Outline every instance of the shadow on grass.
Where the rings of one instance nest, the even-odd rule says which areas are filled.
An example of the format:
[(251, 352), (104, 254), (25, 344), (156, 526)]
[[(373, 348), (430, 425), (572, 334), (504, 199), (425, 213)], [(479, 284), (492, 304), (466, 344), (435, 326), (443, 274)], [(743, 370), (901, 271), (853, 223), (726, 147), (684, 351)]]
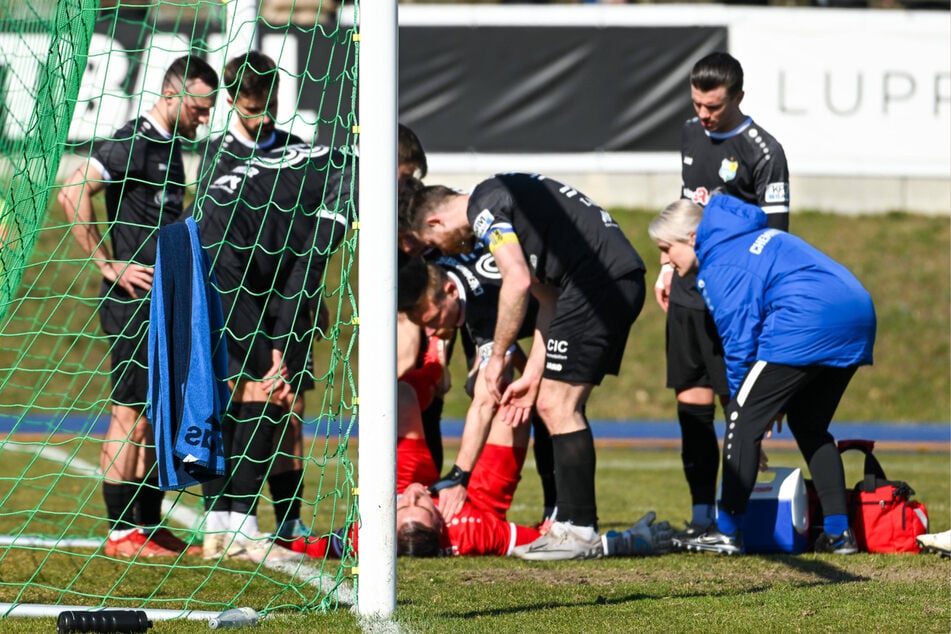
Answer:
[[(606, 597), (600, 594), (591, 599), (572, 601), (547, 601), (523, 605), (457, 612), (445, 612), (441, 616), (452, 619), (461, 619), (519, 614), (562, 608), (575, 608), (594, 605), (619, 606), (635, 602), (668, 600), (672, 598), (685, 599), (710, 597), (723, 598), (773, 591), (777, 587), (770, 581), (751, 579), (749, 584), (724, 584), (714, 590), (671, 593), (668, 589), (655, 592), (636, 592), (621, 596)], [(788, 567), (797, 573), (798, 581), (785, 576), (775, 577), (776, 581), (802, 588), (863, 582), (868, 581), (869, 577), (852, 573), (832, 563), (807, 556), (783, 555), (748, 555), (747, 558)], [(769, 571), (762, 571), (762, 575), (769, 575)]]
[[(826, 584), (835, 584), (868, 581), (869, 577), (852, 573), (826, 561), (811, 558), (807, 555), (774, 555), (769, 557), (770, 560), (781, 563), (801, 574), (811, 575), (820, 578)], [(805, 585), (821, 585), (818, 583)]]

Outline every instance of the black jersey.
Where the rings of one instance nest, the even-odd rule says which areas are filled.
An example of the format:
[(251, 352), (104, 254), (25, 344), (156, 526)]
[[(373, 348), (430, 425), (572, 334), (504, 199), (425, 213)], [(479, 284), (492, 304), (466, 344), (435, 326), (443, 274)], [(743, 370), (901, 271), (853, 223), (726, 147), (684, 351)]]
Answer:
[(512, 173), (497, 175), (478, 184), (470, 195), (467, 213), (477, 239), (492, 251), (496, 245), (517, 239), (533, 276), (545, 284), (561, 287), (569, 280), (581, 283), (620, 278), (628, 273), (645, 268), (641, 258), (608, 212), (573, 188), (541, 175)]
[[(177, 220), (182, 216), (186, 179), (179, 140), (165, 132), (148, 116), (144, 115), (125, 124), (110, 138), (95, 143), (90, 160), (98, 167), (107, 183), (105, 190), (106, 209), (110, 227), (108, 234), (111, 240), (113, 257), (120, 261), (130, 261), (147, 266), (155, 265), (158, 229)], [(125, 291), (114, 285), (109, 285), (114, 293), (125, 296)]]
[[(479, 244), (473, 253), (453, 256), (442, 256), (435, 260), (436, 264), (444, 268), (453, 280), (459, 290), (460, 297), (464, 304), (464, 322), (462, 332), (462, 340), (469, 368), (472, 368), (477, 354), (482, 360), (486, 360), (491, 354), (498, 311), (498, 301), (502, 278), (492, 254)], [(517, 336), (519, 339), (533, 336), (538, 307), (537, 301), (532, 297), (522, 326)]]
[[(210, 182), (206, 194), (195, 206), (204, 244), (209, 251), (222, 300), (230, 338), (249, 348), (259, 344), (248, 344), (246, 340), (263, 338), (259, 346), (285, 350), (289, 336), (309, 327), (311, 314), (315, 311), (326, 263), (356, 216), (356, 158), (352, 154), (304, 144), (292, 144), (261, 152)], [(253, 376), (260, 371), (261, 360), (246, 370)]]
[[(740, 126), (726, 133), (707, 132), (700, 123), (698, 118), (694, 117), (685, 123), (682, 133), (682, 180), (681, 197), (705, 206), (713, 191), (717, 189), (760, 207), (766, 212), (771, 227), (787, 230), (789, 207), (789, 172), (784, 150), (777, 140), (747, 117)], [(695, 287), (695, 273), (690, 273), (683, 277), (674, 274), (670, 297), (671, 302), (692, 308), (705, 309), (705, 303)]]
[(218, 177), (230, 171), (238, 165), (245, 163), (257, 153), (282, 148), (288, 145), (294, 145), (303, 143), (302, 139), (284, 130), (275, 129), (268, 138), (256, 143), (231, 130), (208, 141), (201, 152), (202, 162), (199, 172), (199, 184), (198, 191), (204, 193), (207, 189), (208, 185)]
[(729, 194), (760, 207), (768, 214), (789, 214), (789, 172), (783, 148), (775, 138), (748, 118), (734, 130), (724, 133), (707, 132), (696, 117), (685, 122), (682, 135), (682, 189), (681, 196), (702, 205), (706, 204), (712, 192), (718, 188)]

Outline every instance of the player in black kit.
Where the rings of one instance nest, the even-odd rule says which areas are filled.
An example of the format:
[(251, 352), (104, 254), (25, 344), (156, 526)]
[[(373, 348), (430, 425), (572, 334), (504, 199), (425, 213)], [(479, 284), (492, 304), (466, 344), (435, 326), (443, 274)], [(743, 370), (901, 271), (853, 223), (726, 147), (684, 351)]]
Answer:
[(287, 398), (293, 388), (290, 368), (303, 368), (314, 333), (314, 314), (318, 314), (323, 271), (328, 260), (344, 236), (355, 214), (356, 158), (350, 153), (300, 143), (258, 151), (252, 158), (213, 180), (195, 207), (204, 244), (209, 251), (223, 305), (228, 346), (229, 372), (237, 393), (244, 393), (243, 384), (252, 382), (261, 399), (243, 401), (229, 411), (234, 436), (224, 440), (230, 446), (228, 471), (231, 476), (223, 506), (230, 508), (230, 532), (237, 534), (227, 547), (227, 556), (257, 561), (286, 555), (257, 533), (256, 501), (274, 452), (274, 425), (282, 423), (287, 410), (274, 404)]
[[(159, 228), (181, 219), (186, 180), (179, 139), (194, 139), (199, 125), (207, 123), (218, 85), (217, 73), (199, 57), (189, 56), (176, 59), (166, 71), (158, 100), (149, 111), (118, 129), (111, 138), (96, 142), (88, 160), (66, 181), (58, 197), (77, 241), (103, 274), (99, 314), (104, 331), (110, 336), (112, 386), (110, 420), (100, 457), (104, 498), (112, 529), (103, 549), (107, 556), (138, 557), (175, 556), (182, 552), (198, 554), (160, 525), (162, 496), (153, 467), (155, 461), (153, 432), (144, 412), (148, 395), (148, 359), (146, 339), (149, 315), (148, 294), (151, 288)], [(97, 227), (92, 196), (104, 190), (112, 253)]]
[[(588, 397), (606, 374), (617, 374), (630, 328), (642, 308), (644, 297), (644, 263), (609, 214), (574, 188), (537, 174), (501, 174), (480, 183), (467, 195), (442, 186), (421, 187), (401, 200), (416, 239), (449, 254), (472, 252), (477, 240), (487, 246), (494, 257), (502, 277), (492, 352), (483, 371), (487, 388), (503, 409), (502, 417), (512, 425), (526, 422), (534, 405), (552, 435), (557, 496), (556, 520), (546, 535), (512, 553), (522, 558), (551, 560), (601, 557), (594, 484), (595, 460), (593, 438), (583, 410)], [(540, 302), (533, 343), (523, 374), (507, 386), (503, 383), (510, 362), (505, 353), (516, 340), (528, 307), (530, 293)]]
[[(740, 104), (743, 98), (743, 71), (738, 61), (727, 53), (715, 52), (697, 61), (690, 74), (691, 97), (697, 116), (685, 122), (682, 134), (682, 197), (704, 206), (715, 189), (727, 193), (759, 206), (766, 212), (770, 227), (788, 229), (789, 197), (789, 174), (784, 150), (776, 139), (740, 111)], [(667, 312), (667, 385), (677, 393), (678, 418), (682, 433), (682, 457), (693, 505), (691, 518), (679, 539), (704, 532), (715, 516), (716, 484), (720, 453), (714, 425), (715, 410), (714, 395), (719, 395), (723, 405), (729, 397), (722, 346), (713, 321), (695, 284), (696, 274), (674, 275), (667, 265), (654, 289), (658, 302)]]
[[(231, 106), (232, 124), (225, 133), (212, 139), (204, 149), (198, 198), (204, 196), (210, 184), (236, 167), (245, 163), (257, 153), (303, 142), (300, 138), (276, 127), (275, 123), (278, 109), (279, 72), (276, 63), (269, 57), (259, 52), (251, 51), (227, 61), (222, 76), (223, 84), (228, 93), (227, 104)], [(287, 356), (305, 363), (300, 367), (289, 367), (292, 389), (286, 398), (274, 403), (278, 407), (291, 411), (293, 415), (284, 417), (286, 424), (275, 425), (277, 451), (274, 463), (267, 477), (273, 501), (276, 520), (276, 535), (286, 538), (295, 538), (309, 533), (300, 518), (303, 471), (303, 436), (304, 392), (313, 388), (313, 355), (307, 354), (313, 339), (306, 337), (300, 341), (290, 341), (288, 345), (301, 346), (306, 350)], [(211, 536), (204, 540), (204, 558), (214, 559), (222, 555), (225, 547), (224, 536), (230, 521), (226, 500), (213, 497), (222, 491), (222, 481), (204, 484), (206, 515), (204, 529)], [(247, 401), (268, 401), (272, 395), (262, 391), (261, 383), (245, 381), (237, 385), (242, 390), (233, 394), (233, 405)]]
[[(491, 355), (497, 314), (501, 276), (491, 254), (479, 243), (472, 254), (439, 257), (433, 262), (427, 262), (422, 258), (414, 258), (399, 271), (398, 307), (406, 312), (412, 321), (424, 327), (428, 333), (459, 331), (469, 370), (465, 389), (473, 400), (468, 409), (459, 450), (454, 464), (448, 475), (432, 487), (440, 492), (440, 506), (444, 519), (448, 522), (461, 509), (466, 498), (467, 482), (488, 436), (498, 406), (481, 379), (481, 370)], [(531, 420), (534, 436), (533, 448), (537, 470), (541, 478), (544, 501), (543, 521), (552, 515), (556, 501), (550, 433), (534, 411)], [(517, 338), (532, 337), (538, 309), (537, 301), (532, 298)], [(510, 354), (516, 355), (514, 365), (521, 371), (526, 358), (523, 351), (516, 346)]]

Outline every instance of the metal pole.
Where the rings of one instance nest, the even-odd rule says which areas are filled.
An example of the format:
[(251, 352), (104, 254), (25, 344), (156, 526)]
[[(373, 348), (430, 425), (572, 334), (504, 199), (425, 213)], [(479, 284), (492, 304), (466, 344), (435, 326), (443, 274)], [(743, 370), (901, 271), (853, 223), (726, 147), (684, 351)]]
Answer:
[(397, 84), (397, 0), (364, 0), (359, 3), (358, 28), (359, 149), (360, 153), (359, 193), (359, 349), (359, 508), (361, 516), (357, 581), (358, 612), (364, 616), (387, 617), (394, 611), (396, 602), (395, 492), (396, 424), (396, 262), (397, 224), (396, 212)]

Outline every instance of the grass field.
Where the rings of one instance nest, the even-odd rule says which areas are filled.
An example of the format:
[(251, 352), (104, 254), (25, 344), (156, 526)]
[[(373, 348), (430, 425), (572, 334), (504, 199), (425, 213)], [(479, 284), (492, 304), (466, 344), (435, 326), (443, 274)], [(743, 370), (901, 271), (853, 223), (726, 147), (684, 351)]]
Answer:
[[(681, 554), (655, 558), (536, 564), (496, 558), (398, 562), (398, 611), (392, 623), (360, 624), (345, 606), (321, 614), (293, 615), (287, 606), (311, 605), (320, 590), (278, 571), (254, 572), (253, 565), (194, 562), (134, 564), (94, 557), (89, 549), (0, 546), (0, 603), (98, 604), (98, 596), (110, 595), (109, 607), (132, 607), (147, 599), (150, 608), (218, 610), (234, 603), (270, 611), (259, 632), (317, 631), (508, 632), (520, 631), (781, 632), (792, 631), (951, 632), (951, 564), (936, 556), (751, 556), (733, 559)], [(867, 218), (797, 212), (792, 229), (854, 270), (875, 298), (879, 324), (875, 366), (860, 369), (838, 411), (840, 421), (951, 421), (951, 224), (947, 218), (893, 214)], [(82, 261), (57, 208), (52, 206), (16, 300), (8, 306), (0, 337), (0, 415), (16, 418), (24, 410), (53, 421), (65, 412), (94, 417), (106, 409), (107, 349), (95, 312), (98, 281), (91, 265)], [(106, 530), (96, 467), (77, 468), (15, 449), (9, 438), (0, 442), (0, 532), (101, 537)], [(599, 510), (602, 530), (625, 528), (650, 507), (677, 526), (688, 516), (689, 501), (677, 451), (605, 447), (598, 449)], [(650, 299), (631, 334), (620, 377), (609, 379), (594, 393), (587, 412), (592, 419), (673, 419), (673, 396), (664, 386), (663, 315)], [(327, 377), (309, 400), (309, 417), (330, 411), (344, 419), (352, 413), (356, 326), (349, 317), (356, 285), (340, 272), (339, 257), (333, 258), (325, 293), (341, 324), (315, 348), (318, 373)], [(947, 450), (933, 453), (884, 453), (879, 456), (889, 477), (909, 481), (929, 507), (935, 532), (951, 526), (951, 455)], [(311, 455), (305, 498), (319, 501), (317, 527), (328, 531), (343, 522), (354, 446), (338, 461), (330, 438)], [(645, 235), (651, 212), (612, 210), (655, 274), (657, 253)], [(529, 465), (510, 518), (530, 525), (541, 513), (539, 487)], [(97, 464), (98, 439), (54, 439), (45, 444), (89, 465)], [(349, 569), (334, 562), (314, 563), (315, 579), (349, 585)], [(50, 620), (0, 619), (0, 631), (31, 632), (55, 628)], [(155, 632), (194, 632), (208, 630), (204, 622), (157, 622)], [(461, 418), (467, 401), (458, 387), (450, 392), (444, 416)], [(801, 466), (798, 453), (771, 451), (773, 465)], [(186, 517), (201, 510), (194, 491), (179, 500)], [(857, 460), (850, 457), (848, 483), (859, 480)], [(261, 510), (264, 530), (273, 515), (265, 502)], [(459, 353), (454, 358), (454, 376), (461, 377)], [(22, 509), (40, 509), (26, 520)]]
[[(325, 613), (295, 614), (279, 606), (301, 601), (308, 590), (273, 572), (253, 578), (249, 564), (234, 564), (217, 569), (207, 562), (184, 562), (176, 567), (154, 564), (134, 566), (104, 559), (91, 561), (61, 552), (52, 554), (36, 549), (13, 549), (0, 557), (0, 602), (30, 602), (60, 598), (63, 603), (83, 603), (83, 592), (97, 593), (108, 587), (115, 596), (110, 607), (134, 607), (134, 597), (147, 597), (152, 608), (182, 608), (209, 610), (226, 603), (239, 590), (244, 593), (238, 604), (274, 610), (255, 632), (361, 631), (394, 632), (695, 632), (947, 632), (951, 626), (951, 562), (935, 555), (751, 555), (734, 558), (680, 553), (645, 559), (612, 559), (582, 562), (529, 563), (509, 558), (456, 558), (437, 560), (400, 560), (397, 575), (397, 611), (391, 623), (362, 624), (344, 605)], [(689, 498), (676, 451), (604, 446), (598, 449), (598, 495), (602, 530), (623, 529), (649, 508), (678, 526), (688, 512)], [(909, 481), (929, 508), (935, 532), (951, 528), (951, 455), (947, 452), (906, 453), (884, 452), (878, 455), (888, 476)], [(540, 513), (540, 489), (530, 460), (509, 517), (521, 523), (535, 523)], [(0, 619), (0, 632), (52, 631), (51, 619)], [(206, 632), (207, 623), (195, 621), (158, 621), (152, 632)], [(773, 449), (769, 453), (773, 465), (802, 466), (798, 453)], [(860, 458), (846, 455), (847, 481), (851, 484), (861, 478)], [(57, 591), (57, 570), (70, 579), (81, 566), (86, 570), (65, 592)], [(21, 594), (16, 578), (29, 577), (34, 586)], [(319, 484), (309, 471), (307, 489), (313, 492)], [(262, 518), (271, 516), (265, 505)]]

